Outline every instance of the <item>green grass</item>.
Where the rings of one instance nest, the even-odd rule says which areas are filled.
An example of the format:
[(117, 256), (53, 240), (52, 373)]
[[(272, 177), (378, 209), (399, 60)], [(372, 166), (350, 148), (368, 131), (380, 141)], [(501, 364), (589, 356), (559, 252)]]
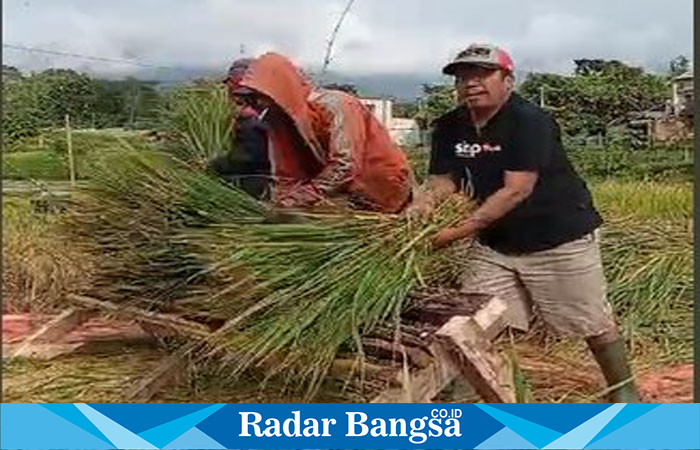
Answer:
[(662, 182), (609, 180), (594, 184), (592, 189), (596, 203), (605, 218), (602, 252), (609, 286), (609, 297), (619, 316), (622, 330), (634, 353), (642, 354), (654, 347), (655, 358), (670, 362), (687, 362), (693, 358), (693, 300), (694, 296), (693, 273), (693, 185), (686, 182)]
[(3, 154), (3, 178), (14, 180), (26, 180), (30, 179), (49, 180), (53, 181), (58, 180), (67, 180), (69, 177), (69, 172), (68, 165), (63, 157), (53, 151), (47, 150), (36, 150), (27, 152), (7, 153)]
[(693, 172), (694, 163), (693, 158), (693, 149), (689, 146), (662, 146), (651, 148), (635, 149), (617, 146), (610, 146), (602, 148), (575, 148), (567, 149), (568, 156), (579, 173), (588, 181), (598, 181), (610, 179), (623, 180), (670, 181), (692, 181), (694, 177)]
[(692, 220), (693, 216), (693, 184), (685, 182), (661, 182), (609, 180), (592, 184), (592, 189), (596, 206), (606, 215), (618, 217), (633, 217), (638, 220), (661, 220), (672, 221), (682, 224), (682, 222)]
[[(137, 146), (144, 141), (138, 132), (119, 129), (74, 129), (71, 134), (71, 138), (73, 150), (76, 155), (117, 145), (125, 141), (129, 144)], [(27, 137), (13, 143), (4, 149), (4, 153), (17, 153), (39, 151), (51, 151), (60, 154), (67, 154), (67, 136), (64, 129), (45, 130), (40, 136)]]
[[(53, 181), (68, 180), (70, 176), (69, 172), (67, 142), (65, 132), (61, 130), (57, 130), (45, 133), (41, 141), (36, 137), (24, 139), (16, 143), (7, 151), (3, 152), (3, 178), (13, 180), (40, 180)], [(76, 168), (76, 178), (85, 179), (89, 174), (90, 168), (101, 153), (110, 149), (119, 148), (125, 144), (138, 149), (145, 149), (150, 146), (143, 137), (135, 133), (118, 130), (74, 130), (71, 139)]]

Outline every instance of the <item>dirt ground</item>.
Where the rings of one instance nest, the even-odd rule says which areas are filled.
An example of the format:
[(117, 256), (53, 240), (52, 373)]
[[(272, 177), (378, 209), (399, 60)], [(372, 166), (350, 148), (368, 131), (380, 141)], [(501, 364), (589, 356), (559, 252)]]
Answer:
[[(72, 354), (57, 357), (49, 361), (23, 358), (3, 359), (3, 402), (123, 402), (125, 389), (156, 366), (168, 353), (164, 346), (154, 340), (134, 323), (100, 318), (92, 320), (61, 339), (65, 343), (86, 343)], [(520, 372), (525, 402), (558, 402), (605, 401), (600, 394), (605, 385), (595, 363), (583, 346), (564, 343), (549, 346), (535, 339), (522, 339), (501, 346), (505, 355), (513, 358)], [(275, 386), (261, 387), (256, 379), (243, 379), (232, 385), (224, 374), (200, 368), (198, 372), (192, 369), (180, 379), (180, 383), (157, 394), (151, 401), (174, 402), (249, 402), (300, 401), (292, 395), (282, 392)], [(645, 402), (664, 403), (693, 402), (694, 369), (692, 364), (680, 364), (669, 366), (655, 366), (634, 361), (641, 395)], [(3, 354), (7, 355), (29, 334), (47, 320), (47, 317), (32, 317), (25, 315), (3, 317)], [(475, 401), (453, 395), (440, 397), (437, 401)], [(334, 400), (331, 396), (323, 401)]]
[(646, 374), (640, 378), (640, 390), (643, 397), (646, 402), (659, 403), (680, 403), (693, 402), (694, 365), (690, 364), (683, 364), (670, 367), (659, 371)]

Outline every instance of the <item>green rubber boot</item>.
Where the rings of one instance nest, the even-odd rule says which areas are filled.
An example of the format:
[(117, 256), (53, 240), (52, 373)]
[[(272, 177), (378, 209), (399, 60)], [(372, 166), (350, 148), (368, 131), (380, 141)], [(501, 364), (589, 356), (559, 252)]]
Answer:
[(635, 403), (640, 402), (638, 391), (628, 363), (625, 346), (622, 340), (619, 339), (613, 342), (596, 346), (589, 346), (604, 375), (609, 387), (617, 386), (608, 395), (609, 401), (616, 403)]

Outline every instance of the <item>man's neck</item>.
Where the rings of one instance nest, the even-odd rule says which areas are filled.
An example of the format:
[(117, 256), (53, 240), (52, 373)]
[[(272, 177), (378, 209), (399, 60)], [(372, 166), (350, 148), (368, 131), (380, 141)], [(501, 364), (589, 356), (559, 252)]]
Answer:
[(470, 107), (467, 102), (466, 106), (470, 113), (470, 117), (473, 123), (477, 128), (481, 128), (485, 126), (501, 109), (507, 102), (510, 98), (512, 94), (511, 92), (501, 103), (490, 107), (481, 108), (475, 107)]

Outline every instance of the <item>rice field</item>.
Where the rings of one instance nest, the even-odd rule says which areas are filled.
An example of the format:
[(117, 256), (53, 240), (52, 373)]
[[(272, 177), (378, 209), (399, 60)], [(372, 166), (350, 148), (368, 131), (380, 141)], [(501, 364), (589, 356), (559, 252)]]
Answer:
[[(464, 216), (474, 205), (456, 198), (444, 205), (431, 223), (413, 223), (399, 216), (347, 212), (334, 206), (282, 216), (267, 206), (205, 174), (202, 168), (209, 156), (229, 149), (231, 114), (220, 91), (202, 90), (174, 100), (173, 110), (164, 113), (176, 138), (159, 147), (118, 138), (103, 146), (83, 171), (90, 184), (73, 198), (71, 210), (47, 215), (34, 210), (28, 200), (5, 200), (3, 254), (4, 311), (50, 311), (61, 306), (66, 293), (87, 293), (98, 298), (166, 311), (175, 304), (181, 310), (228, 319), (232, 324), (206, 345), (211, 355), (223, 353), (236, 356), (193, 364), (195, 374), (166, 400), (189, 401), (214, 397), (237, 385), (242, 398), (280, 398), (281, 392), (264, 388), (272, 375), (300, 388), (284, 393), (289, 398), (321, 399), (324, 378), (340, 346), (363, 354), (358, 336), (373, 329), (378, 323), (397, 317), (407, 293), (415, 286), (448, 282), (459, 268), (429, 249), (429, 239), (434, 231)], [(693, 283), (692, 184), (688, 182), (607, 178), (591, 184), (595, 200), (605, 219), (602, 246), (610, 297), (638, 371), (693, 360)], [(3, 395), (16, 401), (65, 401), (73, 395), (85, 402), (119, 398), (118, 380), (135, 376), (127, 366), (147, 367), (163, 350), (139, 347), (129, 350), (129, 355), (110, 360), (105, 354), (62, 357), (50, 365), (28, 360), (3, 363)], [(531, 333), (503, 336), (499, 344), (516, 366), (519, 398), (524, 401), (590, 401), (598, 398), (599, 380), (580, 344), (557, 339), (537, 327)], [(424, 175), (425, 155), (415, 154), (413, 168)], [(263, 378), (250, 377), (257, 369), (268, 374)], [(208, 120), (196, 120), (204, 111)]]
[(3, 198), (3, 252), (2, 256), (3, 312), (10, 313), (35, 312), (39, 313), (52, 312), (63, 306), (62, 302), (64, 295), (70, 292), (80, 292), (90, 284), (92, 266), (92, 259), (63, 238), (58, 227), (60, 217), (54, 214), (47, 214), (37, 211), (35, 206), (28, 198)]
[[(635, 368), (641, 374), (672, 364), (693, 362), (693, 326), (692, 191), (689, 184), (621, 182), (609, 181), (592, 186), (595, 198), (606, 219), (603, 238), (603, 250), (611, 300), (620, 318), (620, 324), (631, 351)], [(94, 269), (89, 258), (75, 257), (76, 247), (63, 244), (56, 237), (56, 218), (31, 211), (29, 203), (15, 201), (4, 204), (4, 282), (6, 310), (48, 309), (57, 304), (64, 293), (78, 290), (76, 282)], [(512, 343), (505, 337), (500, 344), (505, 351), (510, 351), (521, 370), (520, 381), (525, 401), (590, 401), (600, 389), (601, 381), (595, 370), (595, 363), (580, 344), (559, 340), (536, 329), (528, 335), (517, 335)], [(106, 355), (81, 355), (61, 358), (54, 365), (28, 361), (3, 366), (4, 394), (19, 401), (63, 401), (73, 395), (86, 401), (115, 400), (121, 391), (115, 387), (125, 378), (124, 371), (134, 363), (129, 358), (113, 357), (110, 365)], [(166, 400), (189, 401), (221, 395), (226, 391), (235, 402), (237, 391), (215, 376), (200, 377), (196, 389), (189, 393), (190, 385), (181, 386)], [(160, 358), (162, 350), (142, 347), (131, 350), (131, 358), (148, 361)], [(246, 388), (238, 391), (241, 398), (260, 398), (264, 391), (249, 380)], [(46, 378), (53, 380), (49, 386), (39, 383)], [(38, 384), (21, 382), (36, 377)]]

